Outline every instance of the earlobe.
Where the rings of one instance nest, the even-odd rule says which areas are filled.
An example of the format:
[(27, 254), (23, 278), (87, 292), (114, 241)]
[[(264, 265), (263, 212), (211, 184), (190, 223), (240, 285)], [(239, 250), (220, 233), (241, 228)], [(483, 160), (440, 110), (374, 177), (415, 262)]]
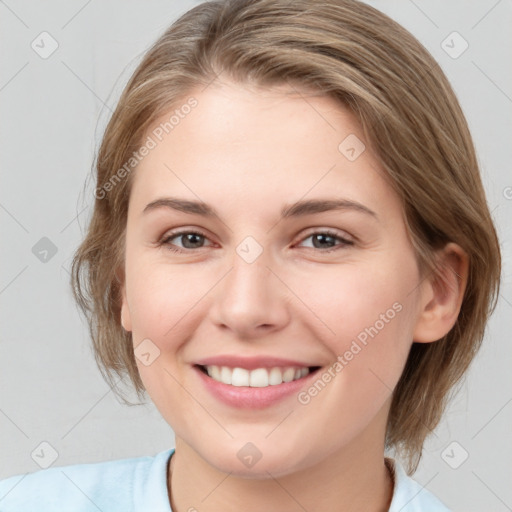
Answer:
[(469, 264), (467, 255), (461, 247), (454, 243), (449, 243), (438, 253), (438, 270), (429, 279), (425, 279), (422, 289), (421, 300), (419, 315), (413, 336), (413, 342), (426, 343), (437, 341), (446, 335), (455, 324), (459, 314), (467, 283)]
[(121, 324), (126, 332), (131, 332), (132, 330), (132, 324), (130, 316), (130, 312), (128, 309), (128, 304), (127, 306), (126, 301), (123, 297), (123, 303), (121, 307)]
[(116, 275), (120, 284), (121, 307), (120, 316), (120, 321), (122, 326), (125, 331), (130, 332), (132, 329), (131, 318), (127, 300), (126, 291), (124, 271), (120, 271), (116, 272)]
[(121, 265), (116, 268), (115, 275), (119, 289), (121, 300), (120, 321), (121, 325), (125, 331), (130, 332), (132, 331), (131, 319), (127, 299), (125, 282), (126, 284), (124, 268)]
[(121, 307), (120, 318), (121, 324), (125, 331), (130, 332), (132, 329), (131, 318), (126, 298), (126, 291), (124, 285), (121, 290), (122, 303)]

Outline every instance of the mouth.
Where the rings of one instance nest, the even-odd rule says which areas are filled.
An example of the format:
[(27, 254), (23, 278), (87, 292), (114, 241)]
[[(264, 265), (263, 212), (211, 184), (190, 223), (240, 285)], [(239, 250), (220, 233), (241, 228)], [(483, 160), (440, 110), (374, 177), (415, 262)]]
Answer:
[(265, 388), (284, 384), (304, 379), (319, 370), (321, 366), (301, 366), (265, 367), (249, 369), (239, 367), (235, 367), (212, 365), (195, 365), (201, 372), (216, 382), (226, 385), (234, 387)]

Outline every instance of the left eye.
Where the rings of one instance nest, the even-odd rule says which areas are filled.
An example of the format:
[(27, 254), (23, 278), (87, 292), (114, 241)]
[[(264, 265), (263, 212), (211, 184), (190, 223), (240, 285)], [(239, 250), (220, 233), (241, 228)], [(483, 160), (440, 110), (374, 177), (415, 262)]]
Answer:
[[(163, 245), (169, 245), (169, 249), (173, 251), (178, 252), (182, 251), (182, 249), (198, 249), (203, 247), (197, 245), (202, 239), (206, 239), (206, 237), (200, 233), (191, 231), (181, 231), (183, 232), (172, 233), (168, 236), (163, 239), (161, 243)], [(183, 244), (183, 248), (176, 248), (172, 246), (176, 245), (170, 242), (177, 238), (182, 240)]]
[[(337, 234), (329, 231), (318, 231), (309, 235), (301, 241), (303, 242), (311, 238), (313, 243), (313, 248), (324, 249), (322, 252), (329, 252), (348, 245), (353, 245), (353, 242), (344, 238)], [(341, 243), (334, 245), (337, 240)], [(323, 244), (330, 244), (327, 246)]]

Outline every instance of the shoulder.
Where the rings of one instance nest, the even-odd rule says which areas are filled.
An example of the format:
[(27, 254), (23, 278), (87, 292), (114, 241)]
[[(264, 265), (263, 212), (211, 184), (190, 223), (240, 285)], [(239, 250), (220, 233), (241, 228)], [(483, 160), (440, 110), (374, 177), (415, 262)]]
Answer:
[(88, 464), (81, 464), (50, 468), (23, 475), (14, 476), (0, 481), (0, 511), (5, 512), (27, 512), (32, 511), (43, 512), (59, 510), (72, 510), (76, 512), (85, 512), (101, 510), (131, 512), (135, 512), (141, 509), (137, 504), (148, 505), (147, 496), (154, 504), (154, 510), (170, 511), (167, 493), (167, 482), (166, 477), (167, 463), (174, 450), (168, 450), (155, 456), (142, 457)]
[(389, 511), (390, 512), (451, 512), (441, 501), (424, 487), (408, 476), (401, 464), (396, 460), (388, 458), (387, 460), (393, 472), (394, 476), (395, 484), (393, 496)]

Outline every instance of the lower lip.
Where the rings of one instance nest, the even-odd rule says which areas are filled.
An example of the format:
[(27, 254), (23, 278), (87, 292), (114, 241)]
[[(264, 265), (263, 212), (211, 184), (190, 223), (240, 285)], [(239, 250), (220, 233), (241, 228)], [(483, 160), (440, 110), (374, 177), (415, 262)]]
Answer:
[(215, 396), (220, 401), (228, 405), (239, 408), (262, 409), (278, 403), (286, 398), (297, 394), (318, 370), (310, 373), (305, 377), (286, 383), (264, 387), (232, 386), (217, 381), (207, 375), (197, 367), (193, 369), (198, 373), (201, 380), (211, 394)]

